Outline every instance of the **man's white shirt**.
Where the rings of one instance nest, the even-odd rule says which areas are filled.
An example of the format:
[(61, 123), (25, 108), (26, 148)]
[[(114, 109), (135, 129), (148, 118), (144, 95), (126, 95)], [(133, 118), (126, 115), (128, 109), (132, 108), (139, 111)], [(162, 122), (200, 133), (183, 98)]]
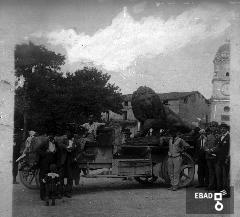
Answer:
[(92, 124), (86, 123), (81, 126), (88, 130), (88, 133), (94, 135), (95, 138), (96, 136), (97, 129), (100, 125), (101, 126), (106, 124), (104, 123), (93, 122)]

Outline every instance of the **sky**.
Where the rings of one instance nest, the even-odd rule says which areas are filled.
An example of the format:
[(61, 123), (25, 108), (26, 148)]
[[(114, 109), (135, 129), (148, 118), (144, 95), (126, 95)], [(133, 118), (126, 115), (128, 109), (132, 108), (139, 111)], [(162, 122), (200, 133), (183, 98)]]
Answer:
[(141, 85), (145, 85), (160, 93), (176, 91), (199, 91), (207, 98), (211, 98), (212, 88), (211, 80), (213, 76), (213, 59), (219, 47), (231, 38), (233, 20), (239, 19), (238, 9), (240, 5), (238, 1), (190, 1), (128, 0), (72, 0), (68, 1), (58, 0), (27, 1), (19, 0), (13, 1), (1, 2), (0, 13), (0, 43), (7, 41), (14, 44), (32, 41), (37, 44), (44, 44), (47, 48), (66, 55), (66, 63), (62, 69), (71, 72), (84, 66), (93, 66), (111, 75), (111, 82), (119, 86), (123, 94), (132, 93)]

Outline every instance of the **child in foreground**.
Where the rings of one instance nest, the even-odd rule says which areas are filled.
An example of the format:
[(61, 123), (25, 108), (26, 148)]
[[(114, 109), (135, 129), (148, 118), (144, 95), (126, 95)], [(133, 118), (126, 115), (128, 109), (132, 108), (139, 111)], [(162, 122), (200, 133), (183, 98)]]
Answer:
[(51, 164), (50, 167), (50, 172), (45, 175), (43, 179), (43, 183), (45, 184), (45, 196), (46, 206), (49, 206), (49, 199), (53, 200), (52, 201), (52, 206), (55, 206), (55, 200), (57, 196), (58, 192), (58, 190), (60, 183), (60, 179), (59, 175), (56, 171), (57, 168), (55, 164)]

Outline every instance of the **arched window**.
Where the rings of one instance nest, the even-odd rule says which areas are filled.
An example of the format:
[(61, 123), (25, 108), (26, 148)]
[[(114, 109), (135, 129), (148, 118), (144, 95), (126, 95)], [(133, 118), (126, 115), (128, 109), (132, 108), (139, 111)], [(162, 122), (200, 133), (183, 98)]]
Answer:
[(229, 77), (229, 72), (226, 72), (226, 76)]
[(224, 108), (224, 112), (229, 112), (230, 111), (230, 107), (229, 106), (225, 106)]

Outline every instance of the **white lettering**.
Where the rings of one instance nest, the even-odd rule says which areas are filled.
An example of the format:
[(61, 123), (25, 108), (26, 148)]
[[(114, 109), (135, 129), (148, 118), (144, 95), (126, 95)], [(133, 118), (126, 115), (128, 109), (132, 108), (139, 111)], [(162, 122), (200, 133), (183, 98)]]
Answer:
[(213, 194), (211, 193), (202, 193), (198, 192), (200, 193), (195, 193), (194, 197), (195, 195), (195, 199), (212, 199), (213, 198)]

